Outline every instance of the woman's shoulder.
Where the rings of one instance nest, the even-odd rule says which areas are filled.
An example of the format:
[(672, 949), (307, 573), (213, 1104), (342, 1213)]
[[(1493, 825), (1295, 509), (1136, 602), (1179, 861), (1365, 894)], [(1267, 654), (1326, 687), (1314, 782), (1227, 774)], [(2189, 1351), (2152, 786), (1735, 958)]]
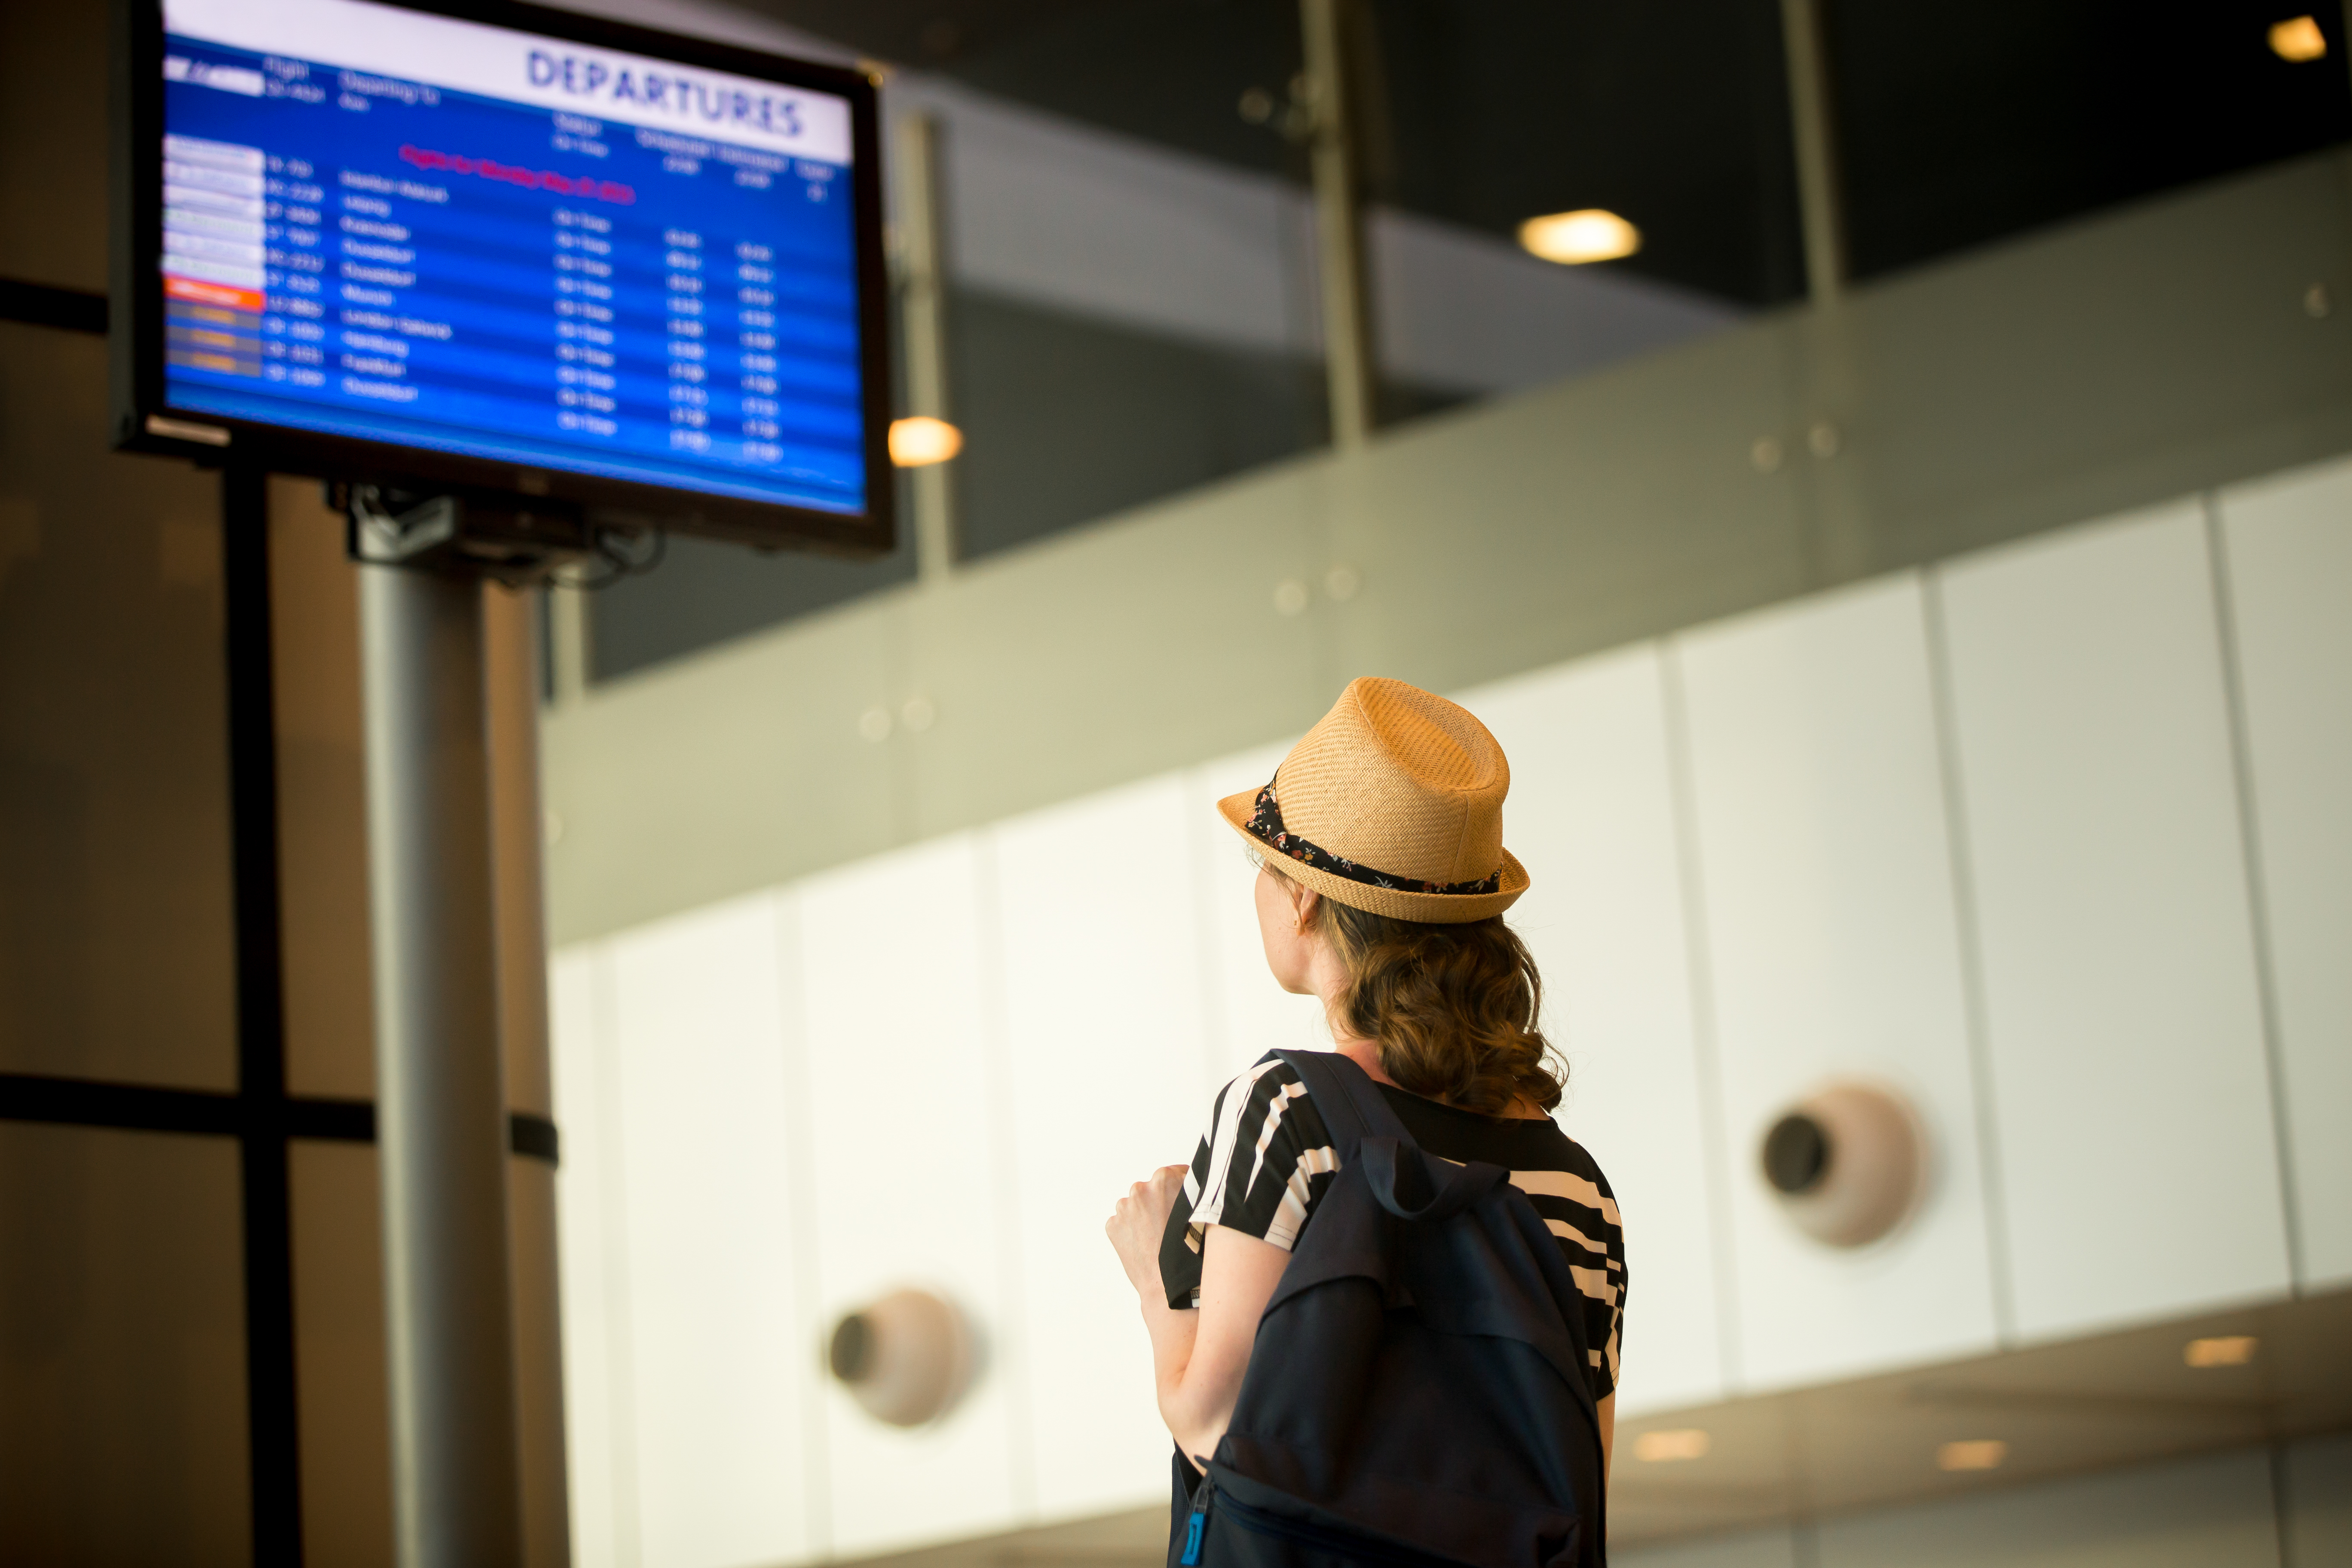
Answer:
[(1287, 1084), (1303, 1082), (1299, 1073), (1284, 1057), (1282, 1051), (1270, 1049), (1252, 1064), (1228, 1080), (1227, 1089), (1266, 1081)]
[[(1511, 1173), (1512, 1184), (1538, 1200), (1538, 1210), (1545, 1210), (1547, 1199), (1582, 1211), (1611, 1230), (1621, 1223), (1612, 1188), (1595, 1156), (1550, 1117), (1490, 1118), (1399, 1093), (1389, 1097), (1417, 1142), (1431, 1152), (1459, 1161), (1477, 1160), (1504, 1166)], [(1556, 1217), (1569, 1217), (1566, 1207)]]
[(1321, 1119), (1313, 1111), (1307, 1087), (1300, 1074), (1276, 1052), (1271, 1051), (1232, 1078), (1219, 1090), (1212, 1105), (1208, 1140), (1211, 1143), (1250, 1142), (1266, 1135), (1266, 1122), (1311, 1121), (1319, 1134)]
[(1254, 1105), (1261, 1109), (1280, 1097), (1303, 1098), (1307, 1092), (1301, 1075), (1276, 1052), (1272, 1050), (1226, 1081), (1218, 1090), (1213, 1105), (1213, 1118), (1223, 1119), (1235, 1110)]
[(1612, 1188), (1602, 1168), (1590, 1151), (1551, 1121), (1540, 1124), (1549, 1133), (1537, 1144), (1548, 1157), (1530, 1168), (1514, 1169), (1512, 1181), (1525, 1190), (1567, 1202), (1596, 1214), (1612, 1229), (1622, 1224)]
[(1587, 1147), (1572, 1136), (1553, 1118), (1546, 1118), (1539, 1125), (1544, 1131), (1543, 1146), (1554, 1152), (1555, 1162), (1560, 1169), (1572, 1172), (1590, 1179), (1604, 1191), (1610, 1191), (1608, 1181), (1598, 1161)]

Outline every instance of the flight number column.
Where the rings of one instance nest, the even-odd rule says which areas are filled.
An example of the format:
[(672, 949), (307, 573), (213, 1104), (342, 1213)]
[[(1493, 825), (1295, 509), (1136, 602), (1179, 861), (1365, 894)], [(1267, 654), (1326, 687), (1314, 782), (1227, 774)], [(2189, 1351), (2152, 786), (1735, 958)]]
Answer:
[(265, 220), (268, 311), (263, 320), (265, 365), (262, 373), (268, 380), (310, 389), (326, 384), (326, 330), (322, 280), (325, 266), (322, 246), (324, 189), (315, 181), (313, 165), (305, 160), (270, 155), (267, 160)]

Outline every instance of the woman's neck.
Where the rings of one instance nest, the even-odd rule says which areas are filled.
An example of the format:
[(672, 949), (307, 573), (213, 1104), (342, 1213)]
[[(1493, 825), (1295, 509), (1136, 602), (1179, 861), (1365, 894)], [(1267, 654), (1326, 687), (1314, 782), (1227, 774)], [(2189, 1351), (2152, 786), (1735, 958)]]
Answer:
[[(1377, 1042), (1352, 1037), (1342, 1037), (1334, 1029), (1334, 1050), (1351, 1060), (1377, 1083), (1411, 1093), (1389, 1076), (1381, 1065)], [(1497, 1114), (1500, 1120), (1549, 1120), (1548, 1113), (1531, 1100), (1522, 1098), (1515, 1100)], [(1451, 1105), (1450, 1101), (1440, 1098), (1438, 1103)]]
[[(1377, 1083), (1409, 1092), (1388, 1075), (1382, 1065), (1377, 1042), (1352, 1035), (1344, 1026), (1339, 1005), (1346, 991), (1346, 973), (1326, 944), (1316, 959), (1309, 976), (1313, 990), (1324, 1005), (1327, 1024), (1336, 1051), (1351, 1060)], [(1500, 1112), (1501, 1118), (1516, 1120), (1549, 1120), (1548, 1113), (1532, 1101), (1523, 1099), (1517, 1100)], [(1451, 1104), (1441, 1098), (1439, 1103)]]
[(1334, 1049), (1352, 1061), (1378, 1084), (1402, 1089), (1381, 1066), (1377, 1042), (1352, 1037), (1339, 1038), (1335, 1030)]

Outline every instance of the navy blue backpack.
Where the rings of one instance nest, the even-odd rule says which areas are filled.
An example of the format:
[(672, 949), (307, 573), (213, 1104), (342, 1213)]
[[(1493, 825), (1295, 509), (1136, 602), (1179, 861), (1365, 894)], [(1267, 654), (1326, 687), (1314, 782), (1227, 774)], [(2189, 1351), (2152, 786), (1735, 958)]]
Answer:
[(1306, 1226), (1260, 1322), (1234, 1415), (1203, 1476), (1177, 1455), (1169, 1568), (1605, 1568), (1605, 1503), (1598, 1415), (1586, 1378), (1587, 1352), (1579, 1290), (1555, 1239), (1501, 1166), (1455, 1163), (1422, 1152), (1366, 1073), (1336, 1052), (1281, 1051), (1308, 1088), (1342, 1163)]

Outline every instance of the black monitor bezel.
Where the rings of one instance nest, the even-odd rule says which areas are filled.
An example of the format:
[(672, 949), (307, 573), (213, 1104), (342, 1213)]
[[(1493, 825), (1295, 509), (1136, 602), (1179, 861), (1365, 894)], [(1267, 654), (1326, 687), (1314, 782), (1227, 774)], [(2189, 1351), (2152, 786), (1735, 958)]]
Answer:
[[(342, 481), (554, 499), (580, 504), (594, 517), (764, 547), (810, 547), (859, 557), (887, 554), (897, 545), (896, 484), (887, 449), (892, 373), (877, 83), (865, 73), (509, 0), (374, 0), (371, 2), (835, 94), (852, 106), (853, 191), (866, 443), (866, 510), (852, 515), (465, 456), (426, 448), (322, 434), (173, 407), (164, 397), (164, 305), (161, 270), (163, 0), (115, 0), (110, 152), (111, 390), (116, 448), (184, 457), (210, 465), (235, 463)], [(150, 417), (228, 432), (226, 446), (150, 430)]]

